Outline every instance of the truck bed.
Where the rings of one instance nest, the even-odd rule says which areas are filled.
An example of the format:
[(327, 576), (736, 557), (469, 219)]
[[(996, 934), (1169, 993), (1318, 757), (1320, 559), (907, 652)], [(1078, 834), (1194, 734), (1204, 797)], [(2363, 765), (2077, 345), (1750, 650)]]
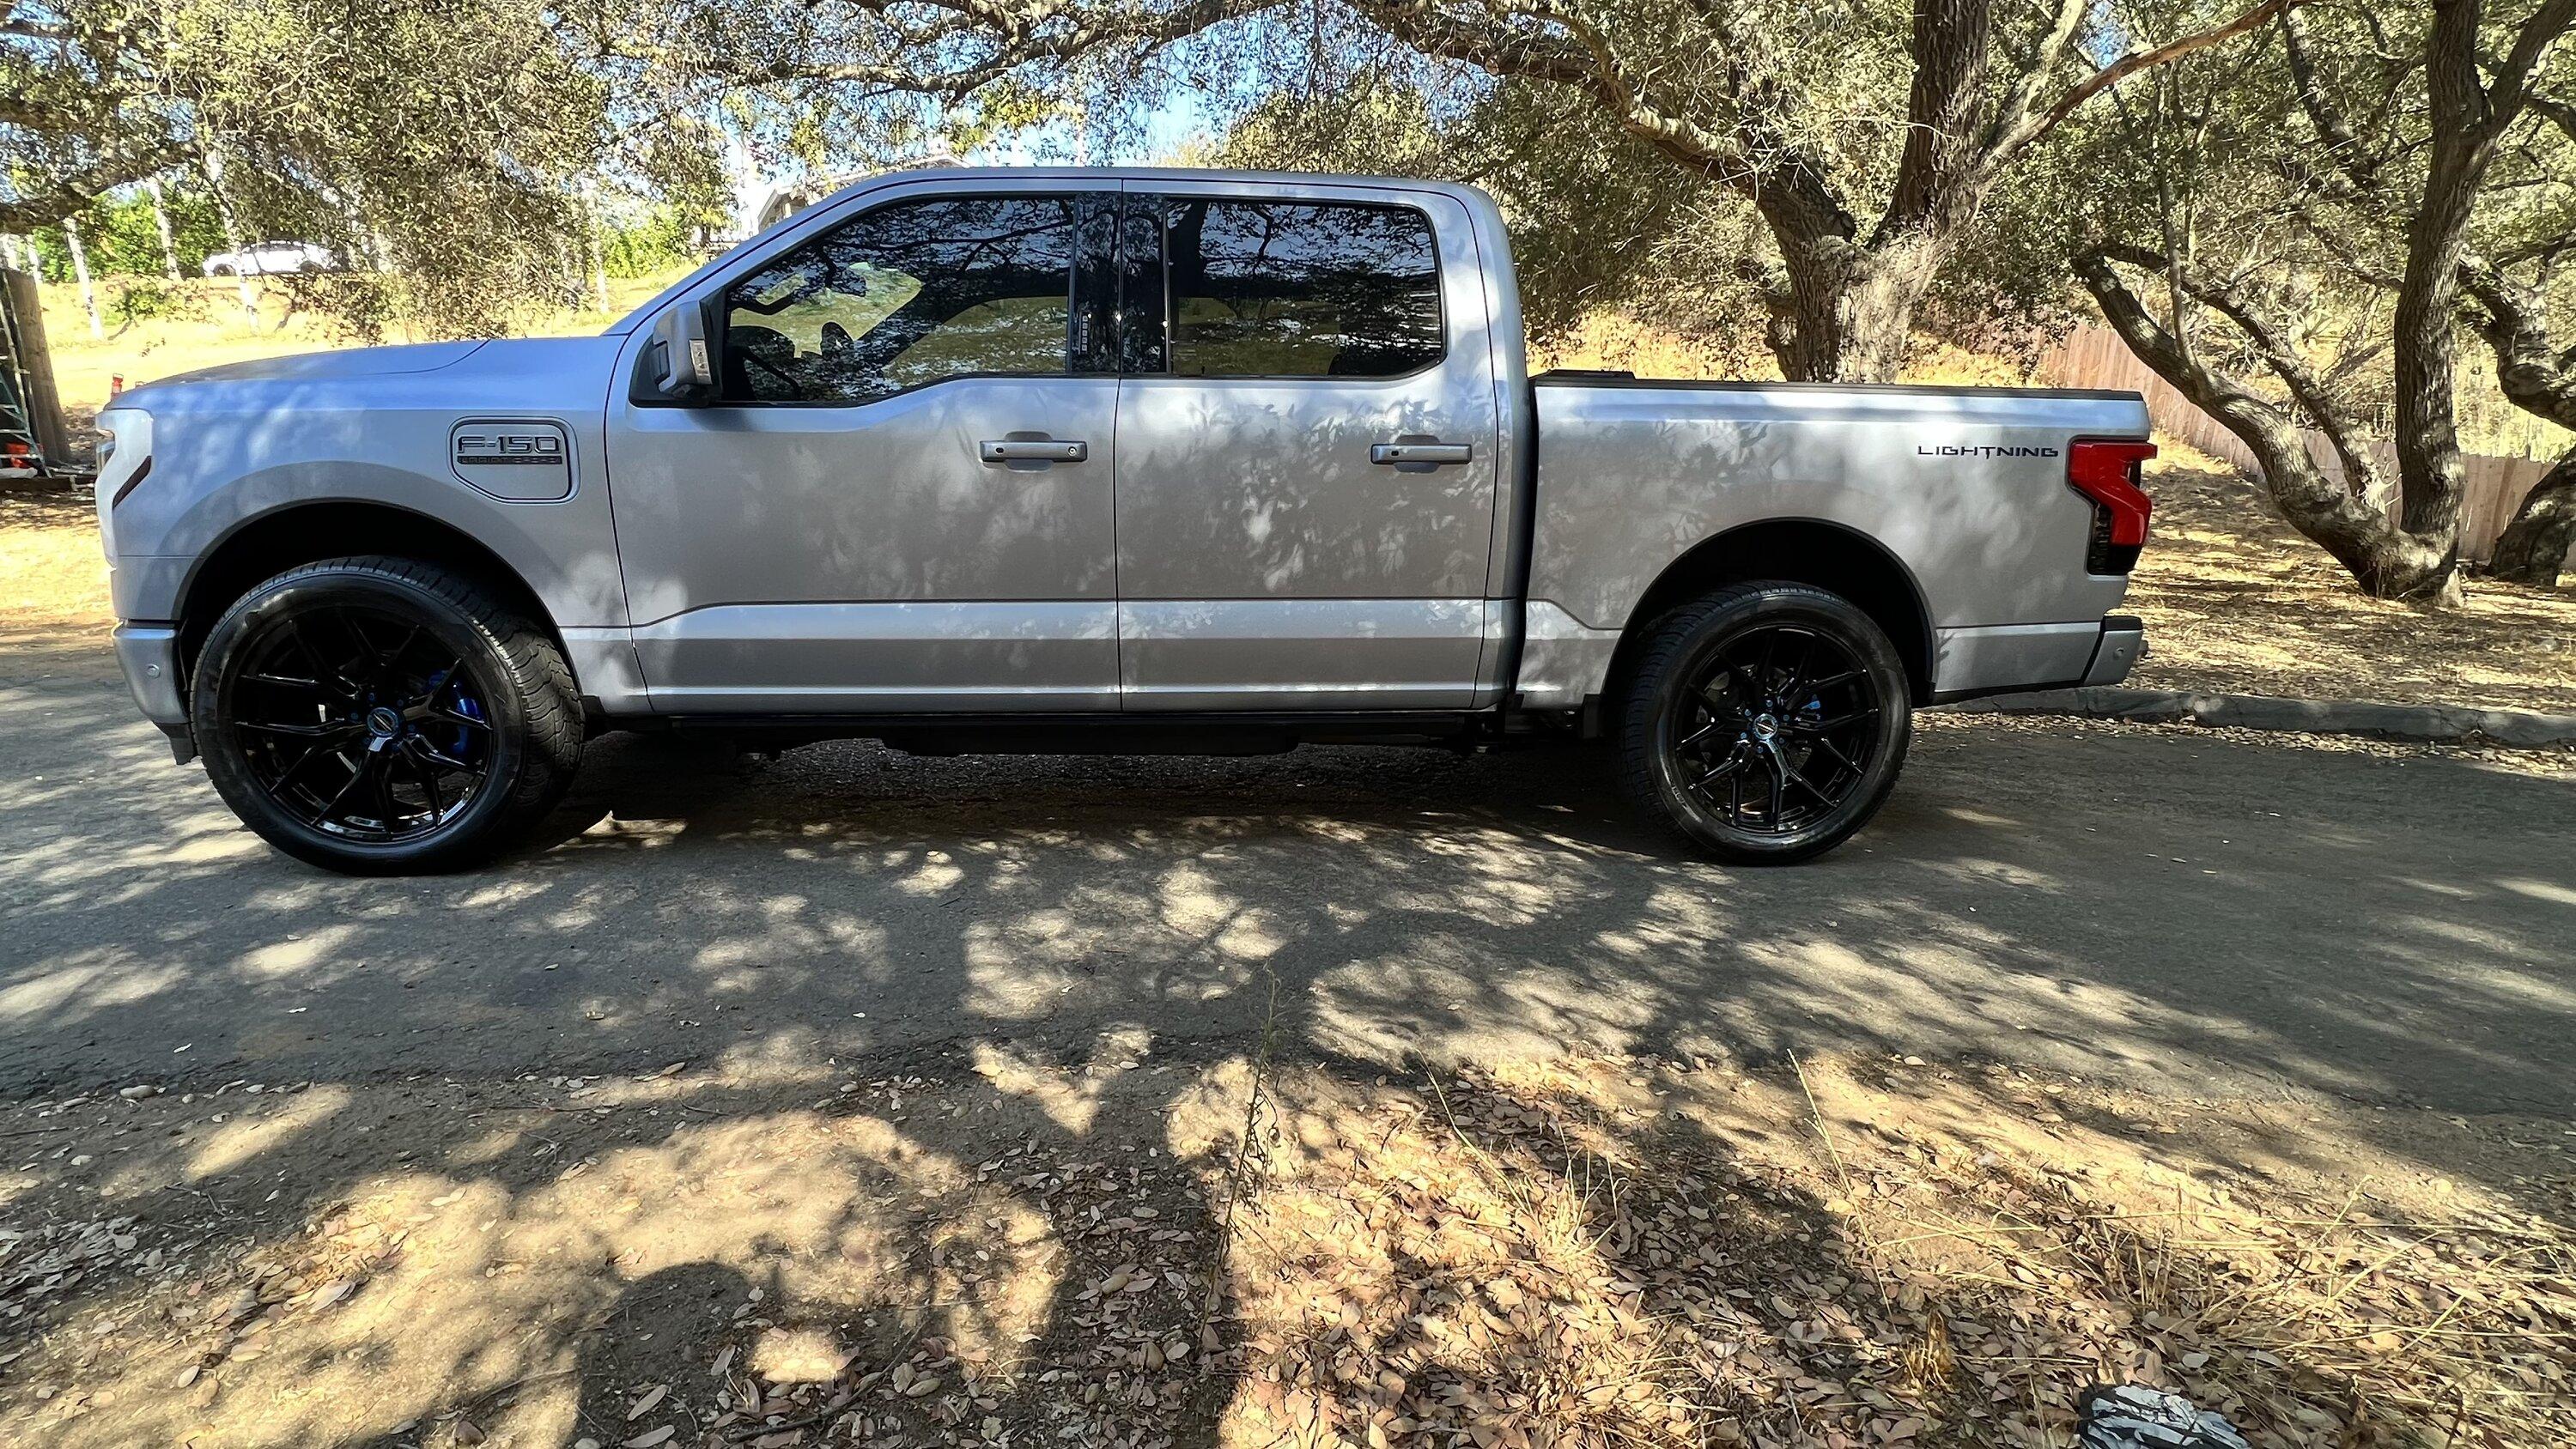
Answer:
[(1595, 373), (1548, 373), (1532, 380), (1537, 449), (1525, 683), (1544, 691), (1569, 654), (1599, 654), (1678, 554), (1743, 529), (1805, 523), (1844, 531), (1902, 565), (1929, 629), (1923, 642), (1935, 697), (2071, 680), (2083, 676), (2106, 615), (2125, 592), (2125, 576), (2088, 574), (2085, 564), (2094, 508), (2067, 484), (2065, 450), (2079, 437), (2145, 438), (2149, 425), (2144, 403), (2135, 393), (2089, 390), (1674, 382)]

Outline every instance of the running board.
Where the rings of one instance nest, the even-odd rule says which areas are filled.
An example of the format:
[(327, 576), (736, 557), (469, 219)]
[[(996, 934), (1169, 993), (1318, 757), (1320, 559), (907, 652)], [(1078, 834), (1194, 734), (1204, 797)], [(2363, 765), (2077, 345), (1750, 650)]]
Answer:
[(1436, 744), (1464, 747), (1494, 734), (1499, 712), (1492, 709), (1478, 712), (1455, 711), (968, 715), (964, 714), (746, 715), (715, 714), (617, 718), (609, 727), (730, 736), (773, 747), (845, 738), (874, 739), (906, 753), (927, 756), (1037, 754), (1247, 755), (1284, 752), (1306, 743)]

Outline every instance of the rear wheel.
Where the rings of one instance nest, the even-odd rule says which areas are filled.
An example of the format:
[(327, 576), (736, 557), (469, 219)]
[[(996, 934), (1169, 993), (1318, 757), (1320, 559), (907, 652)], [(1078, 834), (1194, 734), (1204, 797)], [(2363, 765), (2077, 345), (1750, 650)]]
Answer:
[(1840, 596), (1805, 585), (1750, 582), (1719, 590), (1666, 616), (1654, 625), (1629, 686), (1620, 735), (1623, 785), (1639, 807), (1720, 859), (1743, 864), (1784, 864), (1811, 858), (1841, 843), (1869, 820), (1892, 790), (1911, 735), (1908, 679), (1894, 648), (1870, 616)]
[(561, 797), (578, 762), (582, 719), (568, 668), (545, 631), (474, 582), (415, 561), (363, 556), (309, 564), (272, 578), (241, 598), (215, 625), (201, 650), (190, 699), (195, 733), (213, 784), (242, 820), (281, 851), (353, 875), (428, 872), (477, 864), (519, 837)]

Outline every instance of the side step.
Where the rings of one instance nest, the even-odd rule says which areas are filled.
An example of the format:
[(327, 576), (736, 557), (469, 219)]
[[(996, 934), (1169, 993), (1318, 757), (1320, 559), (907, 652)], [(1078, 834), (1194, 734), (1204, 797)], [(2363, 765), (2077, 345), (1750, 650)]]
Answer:
[(840, 738), (875, 739), (893, 749), (924, 756), (1056, 754), (1253, 755), (1285, 752), (1305, 743), (1422, 744), (1466, 748), (1496, 735), (1499, 712), (1491, 711), (1303, 712), (1124, 715), (1112, 713), (1025, 715), (689, 715), (658, 720), (619, 719), (611, 726), (736, 737), (750, 747), (773, 749)]

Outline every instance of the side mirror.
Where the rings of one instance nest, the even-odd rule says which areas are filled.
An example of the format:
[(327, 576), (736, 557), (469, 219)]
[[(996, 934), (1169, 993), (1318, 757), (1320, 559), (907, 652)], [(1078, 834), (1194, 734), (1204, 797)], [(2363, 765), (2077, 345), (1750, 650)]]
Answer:
[(670, 402), (701, 405), (713, 401), (720, 387), (709, 321), (714, 301), (678, 304), (666, 310), (655, 322), (655, 346), (660, 350), (656, 387)]

